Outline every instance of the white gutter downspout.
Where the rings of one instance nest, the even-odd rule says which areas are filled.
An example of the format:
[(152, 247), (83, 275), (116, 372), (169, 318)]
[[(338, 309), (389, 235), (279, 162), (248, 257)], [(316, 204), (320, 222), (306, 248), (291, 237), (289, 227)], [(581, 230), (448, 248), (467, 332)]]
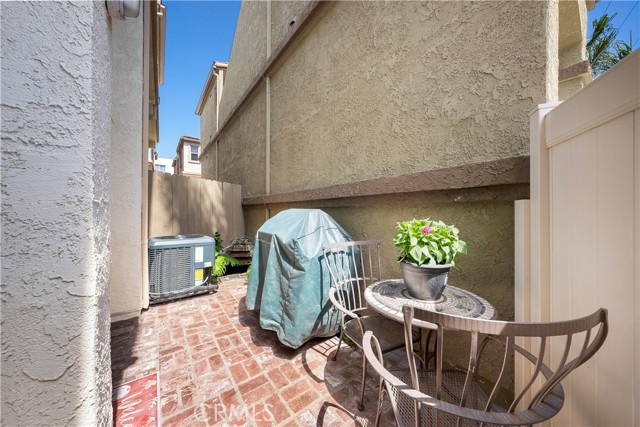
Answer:
[[(270, 174), (271, 152), (270, 127), (270, 99), (271, 95), (270, 78), (268, 74), (265, 79), (266, 87), (266, 104), (265, 108), (266, 112), (266, 118), (265, 153), (265, 191), (266, 195), (271, 194), (271, 183)], [(266, 57), (270, 59), (271, 53), (271, 0), (268, 0), (267, 5), (267, 42), (266, 50), (267, 54)], [(270, 213), (265, 204), (265, 220), (270, 219)]]

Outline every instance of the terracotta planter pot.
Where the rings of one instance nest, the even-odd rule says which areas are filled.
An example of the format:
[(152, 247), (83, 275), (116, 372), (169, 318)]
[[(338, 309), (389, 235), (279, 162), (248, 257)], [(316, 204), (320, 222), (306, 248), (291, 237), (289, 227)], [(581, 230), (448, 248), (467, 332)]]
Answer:
[(418, 266), (408, 263), (401, 263), (402, 277), (411, 295), (418, 299), (429, 301), (435, 301), (440, 298), (446, 286), (448, 277), (448, 272), (452, 266), (451, 264), (439, 265), (428, 265)]

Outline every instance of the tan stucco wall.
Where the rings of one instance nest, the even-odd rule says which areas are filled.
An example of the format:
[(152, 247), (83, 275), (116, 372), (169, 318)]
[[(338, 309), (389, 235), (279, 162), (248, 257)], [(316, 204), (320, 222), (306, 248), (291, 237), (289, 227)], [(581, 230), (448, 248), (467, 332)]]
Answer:
[[(559, 42), (559, 68), (561, 69), (581, 62), (587, 59), (586, 48), (586, 42), (588, 19), (588, 9), (587, 4), (583, 1), (561, 1), (559, 5), (559, 29), (560, 33)], [(558, 98), (563, 101), (583, 88), (592, 81), (590, 74), (584, 74), (571, 79), (560, 82), (558, 90), (559, 94)]]
[[(266, 119), (265, 104), (265, 93), (263, 88), (253, 96), (243, 111), (241, 119), (233, 120), (222, 136), (219, 143), (218, 152), (221, 160), (218, 165), (220, 169), (218, 178), (216, 177), (215, 146), (210, 147), (201, 158), (202, 168), (202, 177), (206, 179), (218, 179), (222, 176), (226, 177), (224, 181), (242, 185), (243, 196), (264, 194), (265, 184), (265, 123)], [(223, 97), (227, 95), (225, 90)]]
[(272, 193), (317, 187), (349, 181), (402, 174), (473, 162), (528, 154), (527, 113), (535, 104), (550, 100), (546, 90), (546, 43), (545, 2), (500, 2), (494, 3), (438, 2), (429, 3), (339, 2), (333, 5), (272, 75), (271, 117), (272, 161)]
[[(498, 318), (502, 320), (514, 320), (514, 202), (472, 202), (467, 203), (384, 205), (361, 207), (327, 208), (322, 209), (333, 217), (355, 239), (375, 239), (381, 242), (383, 278), (401, 278), (396, 249), (392, 244), (396, 223), (405, 219), (431, 217), (455, 224), (460, 230), (460, 237), (468, 243), (468, 254), (459, 256), (454, 269), (450, 271), (449, 284), (466, 289), (486, 298), (496, 309)], [(265, 220), (264, 208), (256, 206), (244, 210), (247, 236), (255, 236), (258, 228)], [(449, 362), (463, 366), (468, 362), (468, 341), (452, 336), (447, 338), (448, 346), (453, 346), (460, 356), (449, 355)], [(501, 364), (500, 355), (493, 354), (495, 349), (490, 349), (489, 363), (484, 363), (482, 374), (490, 378), (496, 378)], [(270, 212), (272, 216), (289, 207), (283, 206)], [(512, 373), (507, 372), (506, 384), (511, 384), (513, 380)]]
[[(450, 277), (451, 284), (468, 289), (485, 297), (495, 306), (501, 319), (513, 319), (514, 236), (513, 202), (473, 202), (455, 204), (436, 204), (384, 205), (361, 207), (327, 208), (323, 209), (345, 228), (354, 239), (376, 239), (381, 241), (384, 277), (397, 278), (401, 276), (395, 248), (392, 244), (396, 223), (406, 219), (428, 217), (441, 219), (446, 222), (455, 224), (460, 230), (460, 237), (468, 243), (468, 255), (460, 255)], [(257, 230), (264, 220), (264, 210), (260, 207), (245, 208), (245, 219), (249, 227), (245, 231), (251, 236), (255, 236)], [(271, 210), (271, 215), (275, 215), (286, 207)]]
[(292, 28), (291, 21), (297, 21), (302, 11), (306, 8), (310, 1), (302, 0), (300, 1), (277, 1), (271, 2), (271, 51), (273, 52)]
[[(557, 98), (557, 50), (548, 53), (548, 45), (557, 45), (557, 28), (548, 23), (550, 11), (558, 3), (532, 2), (435, 2), (429, 3), (335, 2), (306, 33), (271, 74), (271, 95), (272, 193), (311, 188), (338, 183), (426, 170), (447, 166), (528, 154), (527, 113), (534, 105)], [(266, 36), (262, 32), (267, 13), (263, 3), (245, 2), (242, 6), (227, 80), (221, 104), (221, 119), (237, 101), (264, 61)], [(290, 16), (299, 13), (303, 5), (271, 4), (273, 27), (289, 27)], [(265, 131), (244, 117), (250, 114), (242, 111), (235, 120), (253, 128), (242, 132), (252, 142), (264, 140)], [(238, 141), (225, 130), (222, 136), (228, 144), (236, 145)], [(272, 29), (273, 38), (278, 39), (284, 30)], [(245, 195), (254, 195), (249, 186), (243, 183)], [(237, 182), (223, 174), (220, 179)], [(220, 168), (229, 161), (221, 157)], [(556, 69), (556, 74), (551, 76), (548, 69)], [(555, 77), (555, 84), (546, 81)]]
[[(251, 101), (241, 109), (228, 128), (221, 133), (218, 179), (242, 184), (244, 197), (265, 194), (266, 105), (270, 103), (271, 175), (272, 194), (288, 192), (516, 156), (529, 155), (528, 113), (536, 104), (558, 99), (558, 2), (528, 2), (336, 2), (326, 6), (288, 50), (270, 74), (271, 94), (267, 104), (265, 84), (261, 83)], [(497, 308), (501, 319), (513, 319), (513, 203), (495, 201), (441, 204), (423, 203), (395, 204), (391, 202), (374, 206), (325, 209), (356, 238), (379, 239), (383, 242), (386, 269), (391, 277), (400, 277), (391, 242), (396, 222), (415, 217), (428, 216), (457, 224), (469, 245), (470, 254), (460, 259), (460, 269), (452, 272), (452, 282), (487, 297)], [(242, 94), (238, 82), (251, 82), (263, 63), (266, 37), (255, 43), (266, 19), (261, 3), (246, 2), (242, 5), (227, 82), (235, 81), (234, 92), (226, 84), (222, 104), (228, 111)], [(289, 22), (307, 5), (275, 2), (271, 4), (271, 46), (276, 47), (289, 31)], [(244, 208), (247, 234), (252, 236), (265, 219), (264, 206)], [(213, 150), (203, 158), (203, 171), (211, 178), (215, 172)], [(273, 215), (287, 206), (271, 206)]]
[(587, 27), (587, 5), (582, 1), (561, 1), (559, 5), (559, 22), (561, 36), (559, 40), (559, 63), (561, 69), (581, 61), (587, 58), (585, 45), (586, 41)]
[(200, 117), (200, 137), (203, 148), (208, 143), (215, 134), (217, 130), (216, 127), (216, 115), (217, 111), (216, 106), (216, 90), (212, 89), (206, 99)]
[[(581, 81), (565, 81), (558, 90), (557, 69), (584, 57), (584, 40), (587, 7), (584, 1), (546, 2), (467, 2), (395, 3), (339, 2), (333, 5), (287, 53), (286, 58), (272, 74), (272, 112), (273, 166), (289, 161), (290, 146), (296, 144), (312, 148), (297, 151), (296, 168), (308, 171), (308, 159), (336, 151), (314, 147), (329, 140), (349, 141), (349, 146), (337, 154), (351, 155), (350, 162), (367, 165), (348, 173), (359, 178), (392, 175), (398, 171), (421, 170), (464, 162), (496, 158), (526, 153), (526, 130), (518, 121), (531, 105), (541, 102), (566, 97), (585, 84)], [(262, 65), (266, 56), (266, 15), (271, 11), (271, 49), (275, 48), (290, 31), (290, 20), (298, 17), (308, 2), (246, 2), (242, 7), (233, 50), (227, 93), (222, 102), (222, 120), (226, 117)], [(306, 182), (285, 180), (273, 175), (272, 192), (287, 191), (287, 185), (303, 189), (307, 184), (322, 185), (318, 178), (339, 182), (346, 177), (339, 173), (308, 177)], [(371, 165), (370, 158), (362, 159), (365, 145), (381, 141), (398, 149), (382, 151), (389, 162)], [(327, 117), (344, 118), (331, 127), (317, 126)], [(334, 34), (348, 35), (339, 43), (326, 43)], [(279, 120), (279, 114), (289, 119), (291, 110), (305, 126), (290, 120)], [(340, 87), (323, 94), (321, 89), (337, 83)], [(365, 112), (358, 116), (351, 113), (358, 110)]]
[(231, 110), (244, 93), (259, 71), (267, 58), (266, 37), (267, 2), (243, 2), (239, 13), (238, 24), (227, 71), (224, 81), (224, 89), (219, 112), (219, 123), (224, 122)]

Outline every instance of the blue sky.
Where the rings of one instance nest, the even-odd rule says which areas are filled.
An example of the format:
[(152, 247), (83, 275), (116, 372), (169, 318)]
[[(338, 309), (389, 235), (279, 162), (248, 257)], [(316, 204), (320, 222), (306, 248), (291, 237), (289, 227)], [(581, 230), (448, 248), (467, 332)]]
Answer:
[(229, 61), (240, 5), (240, 1), (203, 1), (163, 0), (167, 10), (164, 83), (160, 88), (160, 142), (157, 147), (159, 157), (174, 158), (177, 144), (181, 135), (200, 137), (199, 117), (194, 114), (203, 87), (214, 60)]
[(589, 12), (588, 23), (588, 35), (590, 35), (592, 26), (591, 23), (594, 19), (599, 17), (606, 13), (610, 16), (617, 12), (617, 14), (612, 23), (619, 30), (618, 34), (618, 38), (623, 40), (629, 43), (630, 30), (632, 33), (633, 49), (636, 50), (640, 45), (640, 0), (625, 0), (623, 1), (599, 1), (593, 10)]
[[(167, 17), (164, 85), (160, 87), (160, 144), (156, 147), (161, 158), (175, 158), (175, 149), (181, 135), (200, 137), (199, 118), (194, 112), (213, 60), (229, 61), (240, 5), (240, 1), (203, 1), (163, 0), (167, 7)], [(610, 15), (617, 14), (613, 21), (614, 26), (619, 29), (619, 38), (629, 42), (629, 30), (632, 30), (634, 51), (640, 46), (640, 0), (600, 1), (589, 14), (588, 30), (590, 35), (591, 21), (606, 12)]]

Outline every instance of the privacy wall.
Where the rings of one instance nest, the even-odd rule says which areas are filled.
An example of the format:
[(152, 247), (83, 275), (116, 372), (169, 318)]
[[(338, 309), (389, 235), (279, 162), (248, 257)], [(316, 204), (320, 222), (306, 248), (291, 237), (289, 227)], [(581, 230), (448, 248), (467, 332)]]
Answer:
[(244, 227), (244, 220), (241, 203), (241, 189), (239, 185), (193, 177), (179, 176), (149, 171), (149, 237), (184, 234), (201, 234), (212, 236), (216, 231), (220, 233), (225, 243), (229, 243), (231, 239), (245, 236)]
[(202, 154), (203, 176), (242, 184), (247, 232), (253, 234), (267, 217), (289, 207), (325, 208), (354, 238), (381, 239), (388, 277), (400, 277), (391, 242), (395, 222), (414, 217), (429, 216), (459, 225), (463, 237), (469, 244), (469, 255), (460, 259), (451, 279), (455, 284), (478, 292), (496, 305), (501, 319), (513, 317), (513, 199), (528, 198), (528, 111), (538, 103), (558, 99), (559, 3), (552, 2), (243, 2), (221, 103), (220, 132)]

